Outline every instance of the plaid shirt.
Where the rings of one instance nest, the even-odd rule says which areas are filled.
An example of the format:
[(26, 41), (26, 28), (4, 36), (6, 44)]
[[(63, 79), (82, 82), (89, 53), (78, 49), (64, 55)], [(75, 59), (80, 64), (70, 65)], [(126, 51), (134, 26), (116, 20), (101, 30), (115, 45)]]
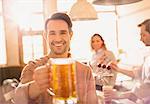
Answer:
[[(34, 70), (38, 67), (46, 64), (49, 58), (47, 57), (49, 56), (46, 56), (34, 61), (30, 61), (24, 68), (22, 72), (20, 80), (22, 81), (16, 90), (15, 99), (16, 104), (52, 104), (52, 96), (48, 95), (48, 93), (47, 92), (43, 93), (37, 98), (33, 100), (29, 99), (28, 92), (28, 88), (30, 84), (31, 81), (33, 81), (33, 74)], [(81, 63), (77, 62), (76, 63), (76, 71), (77, 85), (76, 83), (77, 88), (77, 92), (79, 100), (79, 104), (98, 104), (98, 100), (96, 94), (95, 86), (95, 82), (92, 75), (91, 69), (87, 66)]]

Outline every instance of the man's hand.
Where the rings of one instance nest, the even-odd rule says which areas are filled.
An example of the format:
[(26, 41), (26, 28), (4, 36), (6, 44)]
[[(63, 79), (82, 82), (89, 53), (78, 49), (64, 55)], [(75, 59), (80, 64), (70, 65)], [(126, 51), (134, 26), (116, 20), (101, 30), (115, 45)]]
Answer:
[(111, 89), (106, 90), (108, 89), (103, 89), (104, 95), (104, 99), (107, 103), (107, 101), (111, 101), (113, 99), (118, 99), (118, 95), (116, 90), (113, 89), (109, 90)]
[(39, 67), (35, 69), (34, 73), (33, 78), (34, 79), (36, 84), (38, 85), (40, 92), (43, 92), (47, 90), (50, 86), (51, 77), (52, 75), (50, 69), (50, 65), (46, 65)]

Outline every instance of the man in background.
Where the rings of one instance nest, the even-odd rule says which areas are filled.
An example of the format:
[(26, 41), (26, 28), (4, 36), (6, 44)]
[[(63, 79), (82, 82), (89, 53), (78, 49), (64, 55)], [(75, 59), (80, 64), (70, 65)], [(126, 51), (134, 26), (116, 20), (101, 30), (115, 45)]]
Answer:
[[(139, 100), (142, 102), (139, 104), (150, 104), (150, 52), (149, 55), (145, 57), (143, 65), (137, 70), (131, 69), (133, 70), (128, 70), (121, 68), (120, 68), (115, 64), (117, 63), (112, 63), (111, 66), (112, 69), (114, 69), (119, 72), (127, 75), (134, 78), (136, 77), (136, 78), (140, 79), (140, 83), (136, 84), (134, 88), (133, 87), (132, 91), (124, 92), (120, 94), (119, 94), (115, 91), (110, 92), (106, 91), (103, 92), (105, 92), (104, 96), (105, 94), (105, 100), (116, 99), (126, 99), (126, 98), (138, 103), (138, 99)], [(146, 20), (137, 26), (140, 27), (141, 33), (140, 32), (141, 38), (140, 40), (144, 43), (146, 47), (149, 47), (150, 45), (150, 19), (148, 19)]]

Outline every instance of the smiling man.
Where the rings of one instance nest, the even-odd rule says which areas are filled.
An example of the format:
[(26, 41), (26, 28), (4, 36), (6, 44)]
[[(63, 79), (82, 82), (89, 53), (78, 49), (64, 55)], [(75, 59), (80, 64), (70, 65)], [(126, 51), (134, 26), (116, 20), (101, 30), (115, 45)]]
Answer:
[[(15, 103), (18, 104), (52, 104), (52, 96), (48, 94), (47, 90), (50, 86), (49, 82), (52, 81), (52, 76), (49, 72), (50, 66), (47, 65), (48, 60), (51, 58), (65, 58), (70, 57), (70, 52), (69, 54), (70, 46), (70, 41), (73, 34), (72, 27), (72, 23), (69, 17), (69, 16), (64, 13), (56, 13), (46, 20), (45, 25), (45, 33), (44, 35), (47, 42), (49, 46), (50, 50), (49, 54), (41, 58), (34, 61), (30, 61), (24, 68), (22, 72), (20, 80), (21, 80), (19, 85), (16, 90), (15, 99)], [(77, 80), (76, 84), (77, 90), (78, 100), (79, 104), (97, 104), (98, 102), (96, 94), (95, 85), (91, 70), (89, 67), (81, 63), (77, 62), (76, 63), (76, 76)]]
[(66, 30), (67, 27), (68, 29), (68, 26), (66, 22), (61, 20), (53, 20), (52, 22), (52, 20), (48, 22), (47, 27), (48, 28), (47, 31), (47, 36), (49, 44), (51, 50), (51, 54), (61, 55), (65, 54), (69, 47), (71, 36), (72, 38), (72, 31), (67, 30), (69, 29)]

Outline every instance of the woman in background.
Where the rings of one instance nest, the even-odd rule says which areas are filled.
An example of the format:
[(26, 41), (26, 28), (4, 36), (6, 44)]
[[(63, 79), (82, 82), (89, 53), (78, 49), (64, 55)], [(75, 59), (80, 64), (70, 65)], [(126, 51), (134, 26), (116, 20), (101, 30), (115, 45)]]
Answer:
[(98, 34), (94, 34), (91, 38), (91, 48), (94, 53), (90, 62), (90, 66), (91, 66), (93, 70), (93, 74), (95, 78), (96, 86), (96, 90), (102, 90), (102, 86), (105, 85), (110, 85), (114, 86), (115, 85), (116, 75), (117, 73), (113, 70), (110, 69), (109, 65), (111, 62), (116, 60), (114, 54), (106, 48), (103, 38)]

